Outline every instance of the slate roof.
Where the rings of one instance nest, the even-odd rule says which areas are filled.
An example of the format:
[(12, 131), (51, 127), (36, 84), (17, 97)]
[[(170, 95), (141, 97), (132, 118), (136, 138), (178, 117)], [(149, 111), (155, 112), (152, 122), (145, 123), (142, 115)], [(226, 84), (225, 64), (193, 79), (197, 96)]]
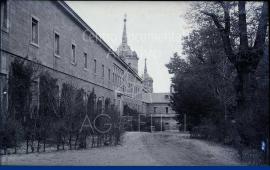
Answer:
[(147, 103), (170, 103), (170, 95), (172, 94), (168, 93), (144, 93), (143, 96), (143, 101)]

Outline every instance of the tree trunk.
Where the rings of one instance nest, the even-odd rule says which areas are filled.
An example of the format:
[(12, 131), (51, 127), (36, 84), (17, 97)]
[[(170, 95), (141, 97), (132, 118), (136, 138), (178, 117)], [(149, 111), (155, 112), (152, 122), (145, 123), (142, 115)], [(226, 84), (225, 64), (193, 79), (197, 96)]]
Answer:
[(245, 117), (250, 118), (252, 113), (252, 102), (254, 98), (256, 87), (256, 82), (255, 73), (253, 72), (244, 73), (242, 72), (238, 73), (236, 87), (235, 87), (237, 94), (237, 102), (238, 108), (237, 113), (238, 111), (238, 115), (237, 117), (243, 118)]
[(87, 135), (85, 133), (84, 140), (84, 147), (86, 150), (87, 146)]
[(28, 154), (28, 149), (29, 143), (29, 139), (27, 139), (26, 142), (26, 154)]
[(31, 139), (31, 153), (35, 152), (34, 151), (34, 138), (32, 134)]
[(78, 139), (79, 138), (79, 134), (77, 132), (76, 137), (74, 147), (76, 151)]
[(92, 149), (95, 145), (95, 136), (94, 135), (90, 136), (92, 137), (91, 145)]
[(18, 153), (17, 152), (17, 141), (15, 136), (15, 143), (14, 154)]
[(44, 138), (43, 143), (43, 152), (45, 152), (46, 146), (46, 138)]
[(247, 143), (249, 136), (252, 132), (249, 131), (249, 127), (248, 126), (252, 124), (253, 118), (253, 104), (252, 102), (254, 98), (256, 87), (256, 82), (255, 73), (253, 72), (238, 72), (238, 76), (236, 77), (236, 81), (235, 88), (237, 95), (237, 109), (234, 116), (236, 121), (235, 123), (237, 130), (236, 143), (240, 156), (242, 155), (242, 150), (244, 146), (244, 145), (248, 145), (250, 143)]
[(66, 149), (64, 148), (65, 142), (65, 137), (63, 135), (62, 144), (62, 150)]
[(8, 154), (7, 153), (7, 145), (5, 143), (4, 150), (4, 155)]
[(70, 131), (69, 140), (69, 150), (73, 149), (72, 148), (72, 135)]
[(37, 143), (38, 141), (37, 146), (37, 152), (39, 152), (40, 146), (40, 139), (38, 139)]

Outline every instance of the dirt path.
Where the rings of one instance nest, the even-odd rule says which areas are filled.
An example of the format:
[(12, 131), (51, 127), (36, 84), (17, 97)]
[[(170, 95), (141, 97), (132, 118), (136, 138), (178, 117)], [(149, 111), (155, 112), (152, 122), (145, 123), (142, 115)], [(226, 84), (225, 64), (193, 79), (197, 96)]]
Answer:
[(200, 140), (193, 139), (189, 139), (187, 135), (183, 134), (168, 132), (162, 132), (160, 133), (154, 133), (148, 136), (143, 136), (143, 142), (154, 159), (163, 165), (210, 165), (208, 166), (215, 165), (241, 165), (237, 159), (236, 155), (237, 155), (235, 150), (231, 148), (208, 142)]
[(125, 134), (123, 144), (119, 146), (98, 148), (82, 150), (76, 150), (45, 153), (38, 154), (36, 153), (30, 154), (12, 155), (4, 156), (2, 159), (4, 165), (134, 165), (175, 165), (235, 165), (239, 164), (235, 161), (233, 149), (223, 147), (216, 145), (211, 145), (207, 142), (185, 138), (184, 136), (178, 133), (168, 132), (156, 133), (134, 132), (129, 132)]

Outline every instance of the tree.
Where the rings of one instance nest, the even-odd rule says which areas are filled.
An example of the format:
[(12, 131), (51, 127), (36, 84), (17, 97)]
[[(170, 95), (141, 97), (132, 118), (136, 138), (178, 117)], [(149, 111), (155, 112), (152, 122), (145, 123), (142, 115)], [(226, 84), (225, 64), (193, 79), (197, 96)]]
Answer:
[[(172, 107), (179, 113), (178, 121), (183, 125), (183, 113), (187, 114), (188, 128), (190, 130), (195, 126), (201, 125), (203, 119), (211, 116), (215, 125), (224, 120), (227, 114), (223, 109), (224, 105), (227, 105), (224, 100), (228, 100), (233, 95), (231, 82), (232, 82), (234, 71), (230, 63), (227, 62), (225, 55), (222, 49), (222, 43), (219, 39), (218, 34), (213, 27), (210, 25), (193, 31), (187, 36), (183, 38), (183, 53), (186, 57), (186, 59), (181, 58), (176, 52), (170, 62), (166, 65), (169, 70), (169, 73), (174, 74), (172, 81), (175, 92), (172, 96)], [(216, 120), (213, 120), (215, 116)]]
[(43, 141), (43, 151), (45, 151), (46, 147), (46, 139), (49, 137), (53, 137), (50, 135), (54, 128), (51, 128), (54, 124), (56, 122), (62, 117), (59, 113), (59, 104), (58, 106), (59, 100), (59, 96), (58, 98), (59, 92), (59, 88), (57, 84), (57, 79), (53, 78), (48, 72), (44, 72), (40, 74), (39, 89), (40, 89), (39, 96), (39, 113), (37, 117), (36, 118), (38, 127), (37, 137), (38, 135), (38, 145), (41, 138)]
[[(10, 123), (10, 127), (7, 124), (7, 128), (13, 129), (12, 132), (14, 137), (15, 145), (15, 151), (16, 147), (19, 138), (15, 137), (20, 134), (24, 133), (25, 138), (27, 141), (27, 148), (26, 152), (28, 152), (28, 143), (30, 138), (33, 140), (36, 128), (33, 117), (36, 113), (36, 107), (33, 103), (33, 97), (36, 97), (33, 93), (34, 89), (33, 85), (37, 78), (39, 71), (39, 66), (23, 61), (25, 60), (16, 59), (10, 64), (10, 69), (8, 85), (9, 102), (8, 109), (8, 113), (6, 117), (5, 116), (7, 122), (12, 121), (16, 122), (19, 125), (15, 125)], [(23, 132), (20, 132), (21, 129), (15, 127), (23, 127)]]
[(30, 109), (31, 93), (31, 84), (33, 80), (34, 70), (34, 68), (29, 64), (28, 64), (21, 60), (16, 59), (11, 63), (10, 70), (10, 75), (8, 84), (9, 88), (8, 90), (9, 98), (8, 113), (9, 113), (8, 117), (13, 117), (13, 119), (17, 120), (21, 123), (25, 123), (26, 122), (26, 118), (30, 117), (29, 113)]
[(88, 96), (87, 105), (87, 113), (92, 123), (94, 121), (95, 117), (95, 105), (96, 95), (94, 89), (94, 87), (91, 92)]
[[(269, 137), (269, 120), (268, 110), (269, 112), (268, 97), (269, 87), (268, 47), (268, 21), (267, 2), (240, 2), (194, 2), (190, 12), (187, 13), (187, 17), (193, 27), (193, 31), (188, 36), (183, 38), (183, 55), (187, 57), (184, 59), (176, 54), (172, 57), (170, 62), (167, 66), (170, 73), (174, 74), (172, 81), (175, 91), (172, 98), (173, 108), (181, 113), (186, 113), (193, 117), (188, 121), (197, 120), (193, 125), (189, 122), (193, 127), (198, 125), (201, 129), (205, 129), (205, 124), (209, 127), (206, 131), (207, 135), (218, 136), (223, 133), (226, 140), (227, 136), (231, 136), (232, 141), (242, 154), (243, 147), (250, 147), (257, 148), (261, 141)], [(207, 102), (202, 99), (207, 99), (215, 102)], [(220, 132), (216, 134), (210, 131)], [(195, 110), (193, 115), (191, 110)]]
[(259, 62), (263, 56), (265, 52), (265, 45), (267, 32), (268, 16), (268, 6), (267, 2), (263, 2), (261, 9), (261, 13), (259, 18), (255, 41), (254, 40), (254, 45), (248, 42), (247, 24), (247, 20), (246, 1), (238, 1), (238, 29), (239, 37), (240, 41), (238, 47), (234, 50), (231, 43), (232, 41), (230, 37), (231, 31), (230, 2), (218, 2), (223, 9), (224, 27), (215, 13), (210, 13), (206, 11), (202, 11), (202, 13), (208, 16), (212, 19), (218, 30), (221, 36), (225, 53), (230, 62), (233, 64), (237, 71), (237, 76), (235, 84), (235, 89), (237, 93), (237, 109), (236, 113), (238, 129), (239, 134), (243, 140), (247, 140), (247, 133), (244, 133), (244, 128), (248, 124), (243, 122), (246, 118), (251, 117), (254, 111), (252, 105), (254, 98), (254, 94), (256, 87), (256, 81), (255, 72), (258, 66)]

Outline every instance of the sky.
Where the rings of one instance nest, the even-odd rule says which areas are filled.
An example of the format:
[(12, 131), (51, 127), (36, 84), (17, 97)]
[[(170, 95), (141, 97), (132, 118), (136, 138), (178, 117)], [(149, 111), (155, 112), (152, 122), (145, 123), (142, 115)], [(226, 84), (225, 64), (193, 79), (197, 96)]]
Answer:
[(181, 54), (182, 45), (181, 44), (182, 37), (188, 34), (189, 30), (184, 15), (188, 10), (190, 2), (184, 1), (146, 1), (142, 2), (136, 1), (66, 1), (69, 6), (116, 52), (117, 47), (121, 44), (124, 21), (123, 21), (125, 13), (127, 16), (127, 32), (128, 44), (137, 54), (139, 58), (139, 75), (143, 75), (145, 57), (147, 60), (147, 70), (149, 74), (153, 79), (153, 84), (154, 92), (169, 92), (172, 75), (169, 74), (165, 64), (169, 63), (170, 59), (175, 51)]

